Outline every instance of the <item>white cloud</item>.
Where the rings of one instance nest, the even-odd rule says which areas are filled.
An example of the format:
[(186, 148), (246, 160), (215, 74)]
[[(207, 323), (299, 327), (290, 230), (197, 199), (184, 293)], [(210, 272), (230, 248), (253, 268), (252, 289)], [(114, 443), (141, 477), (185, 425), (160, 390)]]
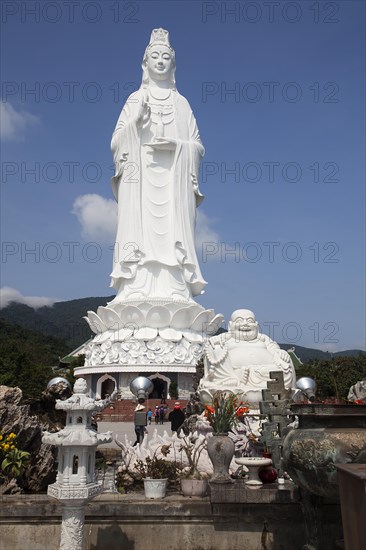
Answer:
[(14, 302), (24, 304), (35, 309), (45, 306), (51, 306), (59, 300), (47, 297), (30, 296), (26, 296), (22, 295), (19, 291), (13, 288), (9, 287), (2, 287), (0, 290), (0, 309), (6, 307), (9, 303)]
[(24, 139), (24, 135), (27, 128), (37, 125), (40, 121), (38, 117), (29, 113), (26, 111), (17, 111), (8, 103), (0, 101), (0, 136), (2, 140), (20, 140)]
[(116, 233), (117, 221), (117, 204), (115, 200), (111, 199), (107, 199), (97, 194), (88, 194), (77, 197), (74, 203), (72, 213), (76, 215), (81, 225), (83, 237), (99, 241), (114, 241)]
[[(81, 225), (82, 233), (84, 238), (90, 238), (99, 241), (114, 241), (116, 235), (117, 221), (117, 202), (113, 199), (107, 199), (97, 194), (86, 194), (76, 198), (73, 204), (72, 213), (76, 215)], [(214, 221), (209, 218), (202, 209), (198, 209), (197, 213), (195, 238), (197, 251), (200, 255), (204, 246), (214, 243), (216, 246), (221, 242), (218, 233), (212, 228)]]
[(202, 209), (198, 209), (197, 211), (195, 239), (196, 249), (198, 255), (200, 259), (205, 258), (205, 260), (219, 258), (220, 256), (217, 252), (220, 245), (220, 239), (219, 235), (212, 227), (214, 221), (208, 217), (206, 213)]

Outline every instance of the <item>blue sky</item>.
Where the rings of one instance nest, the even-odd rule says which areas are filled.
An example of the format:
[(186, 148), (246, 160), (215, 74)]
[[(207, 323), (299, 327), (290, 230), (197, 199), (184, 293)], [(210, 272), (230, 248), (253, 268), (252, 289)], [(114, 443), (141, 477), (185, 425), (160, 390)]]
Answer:
[(206, 198), (199, 210), (197, 232), (202, 271), (209, 284), (199, 303), (229, 317), (233, 310), (243, 306), (254, 310), (263, 331), (279, 341), (334, 351), (349, 348), (365, 348), (365, 238), (365, 130), (364, 125), (365, 5), (362, 1), (235, 2), (108, 2), (2, 2), (2, 21), (2, 281), (4, 296), (36, 305), (75, 298), (110, 295), (109, 282), (114, 234), (115, 210), (110, 183), (112, 172), (110, 137), (127, 96), (141, 84), (141, 60), (153, 27), (167, 28), (176, 53), (178, 90), (188, 99), (195, 114), (206, 151), (199, 185)]

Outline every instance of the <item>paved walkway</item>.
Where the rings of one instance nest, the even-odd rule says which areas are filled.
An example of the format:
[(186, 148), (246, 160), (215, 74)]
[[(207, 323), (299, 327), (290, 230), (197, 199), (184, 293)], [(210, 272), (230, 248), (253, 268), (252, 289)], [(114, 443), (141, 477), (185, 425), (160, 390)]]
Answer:
[[(119, 448), (114, 440), (115, 433), (119, 440), (124, 443), (126, 434), (129, 440), (134, 443), (136, 439), (135, 435), (134, 426), (133, 422), (110, 422), (98, 421), (98, 432), (103, 433), (103, 432), (112, 431), (113, 433), (113, 439), (112, 443), (100, 445), (103, 447), (115, 448)], [(172, 434), (170, 422), (166, 422), (162, 425), (156, 425), (154, 423), (146, 427), (148, 433), (146, 437), (151, 438), (153, 435), (156, 429), (159, 435), (163, 435), (164, 431), (167, 431), (168, 435)]]

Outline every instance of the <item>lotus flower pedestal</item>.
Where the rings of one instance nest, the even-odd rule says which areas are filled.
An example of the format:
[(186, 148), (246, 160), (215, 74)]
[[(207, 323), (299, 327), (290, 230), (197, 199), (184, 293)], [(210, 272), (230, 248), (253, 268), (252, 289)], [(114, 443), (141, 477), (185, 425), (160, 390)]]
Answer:
[(110, 373), (114, 377), (122, 398), (134, 398), (128, 388), (131, 380), (135, 378), (137, 373), (148, 377), (150, 372), (164, 374), (169, 387), (170, 373), (179, 373), (178, 377), (179, 394), (182, 399), (189, 398), (192, 383), (191, 378), (195, 372), (196, 365), (202, 356), (204, 344), (208, 337), (216, 333), (223, 321), (223, 315), (215, 315), (214, 310), (207, 310), (192, 300), (172, 300), (151, 298), (144, 301), (129, 301), (109, 304), (98, 308), (97, 312), (89, 311), (86, 320), (94, 334), (93, 339), (84, 347), (85, 365), (76, 369), (75, 374), (81, 376)]

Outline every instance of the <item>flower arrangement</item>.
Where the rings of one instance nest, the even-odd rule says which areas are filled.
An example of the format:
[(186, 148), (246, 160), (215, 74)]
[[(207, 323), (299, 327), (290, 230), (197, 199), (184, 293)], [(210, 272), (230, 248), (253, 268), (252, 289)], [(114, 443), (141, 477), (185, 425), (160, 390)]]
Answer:
[(205, 408), (205, 416), (213, 429), (213, 433), (218, 434), (228, 433), (233, 428), (236, 426), (240, 417), (249, 412), (249, 407), (244, 403), (239, 400), (237, 395), (227, 391), (216, 391), (213, 397), (212, 406), (206, 405)]

